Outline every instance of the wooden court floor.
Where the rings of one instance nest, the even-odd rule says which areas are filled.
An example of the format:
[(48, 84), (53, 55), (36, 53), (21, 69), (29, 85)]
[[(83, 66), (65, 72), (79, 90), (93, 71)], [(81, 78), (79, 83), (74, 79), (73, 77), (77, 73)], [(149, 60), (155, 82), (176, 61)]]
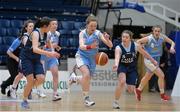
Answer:
[[(82, 102), (82, 95), (80, 91), (78, 92), (62, 93), (62, 98), (64, 98), (60, 101), (55, 102), (51, 101), (52, 99), (52, 95), (48, 93), (46, 98), (40, 98), (35, 94), (33, 94), (33, 100), (30, 100), (30, 107), (29, 111), (117, 111), (113, 109), (112, 108), (112, 104), (114, 92), (91, 92), (92, 99), (96, 102), (96, 105), (92, 107), (85, 107)], [(157, 93), (143, 93), (143, 97), (141, 102), (136, 101), (134, 94), (131, 94), (124, 92), (120, 100), (119, 99), (120, 107), (121, 107), (120, 111), (180, 111), (180, 97), (174, 97), (169, 101), (165, 102), (160, 100), (159, 94)], [(24, 109), (21, 109), (20, 105), (21, 99), (21, 94), (17, 100), (10, 99), (5, 96), (0, 94), (0, 111), (24, 111)]]

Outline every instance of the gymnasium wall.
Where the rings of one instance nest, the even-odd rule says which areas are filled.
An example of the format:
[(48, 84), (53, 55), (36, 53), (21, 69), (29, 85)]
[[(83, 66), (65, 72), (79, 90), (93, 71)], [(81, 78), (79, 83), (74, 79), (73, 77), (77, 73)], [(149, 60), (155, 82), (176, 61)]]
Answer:
[[(162, 26), (163, 28), (163, 30), (164, 34), (166, 30), (165, 29), (165, 22), (157, 18), (152, 16), (145, 13), (141, 13), (137, 11), (128, 9), (122, 9), (121, 12), (122, 12), (122, 16), (120, 17), (125, 18), (129, 17), (133, 19), (132, 25), (149, 26), (157, 25), (158, 24)], [(180, 0), (139, 0), (139, 1), (156, 2), (162, 3), (162, 4), (179, 12), (180, 12), (179, 3), (180, 5)], [(101, 27), (105, 26), (104, 25), (105, 18), (106, 14), (107, 11), (103, 10), (99, 10), (97, 15), (100, 28)], [(117, 20), (113, 12), (112, 11), (109, 15), (109, 16), (107, 24), (107, 28), (111, 29), (113, 25), (117, 23)], [(126, 25), (130, 24), (129, 23), (129, 21), (122, 21), (121, 24)], [(111, 0), (114, 2), (120, 1), (118, 0)], [(136, 0), (126, 0), (129, 1), (138, 1)], [(106, 0), (102, 0), (100, 1), (104, 1)]]
[[(153, 2), (157, 2), (162, 4), (166, 6), (179, 12), (180, 12), (179, 3), (180, 5), (180, 0), (142, 0), (140, 1)], [(131, 0), (127, 0), (129, 1)]]
[[(165, 22), (164, 22), (161, 20), (157, 18), (152, 16), (145, 13), (141, 13), (137, 11), (128, 9), (123, 9), (121, 10), (122, 14), (121, 17), (124, 18), (130, 18), (128, 17), (132, 18), (132, 25), (147, 26), (152, 26), (158, 24), (162, 26), (163, 28), (163, 32), (165, 31), (164, 26), (165, 28)], [(99, 10), (97, 15), (98, 21), (99, 26), (100, 28), (104, 26), (105, 16), (106, 18), (106, 12), (108, 11), (103, 10)], [(106, 28), (111, 29), (114, 24), (117, 24), (117, 19), (112, 11), (111, 13), (110, 11), (109, 16)], [(121, 21), (121, 24), (124, 25), (129, 25), (129, 21)]]
[[(112, 71), (112, 67), (114, 63), (114, 60), (109, 60), (108, 64), (104, 66), (97, 66), (95, 74), (96, 74), (93, 78), (92, 76), (91, 85), (91, 90), (94, 91), (114, 91), (116, 86), (117, 86), (117, 73)], [(81, 89), (80, 85), (73, 84), (69, 90), (68, 83), (69, 76), (72, 71), (72, 69), (76, 63), (74, 58), (68, 58), (68, 71), (59, 71), (59, 79), (58, 88), (58, 92), (62, 93), (72, 91), (80, 91)], [(42, 90), (46, 93), (52, 93), (53, 91), (53, 86), (52, 75), (49, 70), (46, 75), (45, 81), (43, 85), (42, 86), (43, 89)], [(1, 74), (0, 80), (0, 84), (10, 76), (8, 70), (0, 70)], [(24, 89), (24, 87), (26, 83), (26, 79), (25, 77), (19, 82), (18, 91), (16, 92), (21, 93), (22, 93)], [(83, 75), (78, 71), (77, 71), (77, 75)]]

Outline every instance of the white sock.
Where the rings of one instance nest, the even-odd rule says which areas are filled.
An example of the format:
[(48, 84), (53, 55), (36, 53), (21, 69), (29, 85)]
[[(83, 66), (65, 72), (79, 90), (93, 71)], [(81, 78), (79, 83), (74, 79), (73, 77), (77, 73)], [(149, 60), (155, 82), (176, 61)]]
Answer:
[(118, 103), (119, 101), (120, 100), (116, 100), (115, 98), (114, 102)]
[(39, 90), (39, 92), (43, 92), (43, 87), (44, 86), (40, 85), (36, 87), (35, 87), (38, 93)]
[(77, 80), (81, 80), (82, 79), (82, 75), (76, 77)]
[(138, 88), (138, 90), (142, 91), (143, 89), (142, 85), (140, 84)]
[(164, 94), (164, 89), (160, 89), (160, 94)]
[(87, 96), (89, 96), (89, 92), (87, 91), (83, 91), (83, 95), (85, 99)]

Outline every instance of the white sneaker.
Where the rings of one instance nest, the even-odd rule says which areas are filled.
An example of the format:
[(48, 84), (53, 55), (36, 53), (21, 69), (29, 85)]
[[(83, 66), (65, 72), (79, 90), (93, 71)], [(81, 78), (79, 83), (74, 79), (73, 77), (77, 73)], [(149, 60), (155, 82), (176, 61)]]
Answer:
[(113, 109), (120, 109), (119, 103), (115, 101), (113, 101), (113, 105), (112, 103)]
[(60, 95), (59, 94), (55, 94), (57, 95), (54, 95), (52, 100), (55, 101), (61, 100), (62, 99)]
[(68, 79), (69, 82), (68, 83), (70, 87), (73, 83), (77, 83), (77, 77), (75, 73), (73, 72), (72, 72), (69, 77), (69, 81)]
[(95, 102), (91, 100), (89, 96), (86, 96), (84, 99), (84, 105), (88, 107), (95, 105)]
[(16, 99), (17, 99), (16, 88), (15, 90), (12, 86), (10, 89), (10, 94), (11, 98)]
[(46, 96), (42, 91), (38, 90), (37, 91), (37, 95), (40, 97), (45, 98)]

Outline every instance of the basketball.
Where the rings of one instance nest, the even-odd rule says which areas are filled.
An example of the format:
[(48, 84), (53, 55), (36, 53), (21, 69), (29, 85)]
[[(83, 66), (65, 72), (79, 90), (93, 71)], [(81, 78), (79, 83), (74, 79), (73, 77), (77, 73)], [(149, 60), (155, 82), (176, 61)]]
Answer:
[(97, 53), (95, 58), (96, 60), (96, 64), (102, 66), (106, 65), (107, 64), (109, 59), (107, 54), (103, 52), (98, 52), (100, 53)]

